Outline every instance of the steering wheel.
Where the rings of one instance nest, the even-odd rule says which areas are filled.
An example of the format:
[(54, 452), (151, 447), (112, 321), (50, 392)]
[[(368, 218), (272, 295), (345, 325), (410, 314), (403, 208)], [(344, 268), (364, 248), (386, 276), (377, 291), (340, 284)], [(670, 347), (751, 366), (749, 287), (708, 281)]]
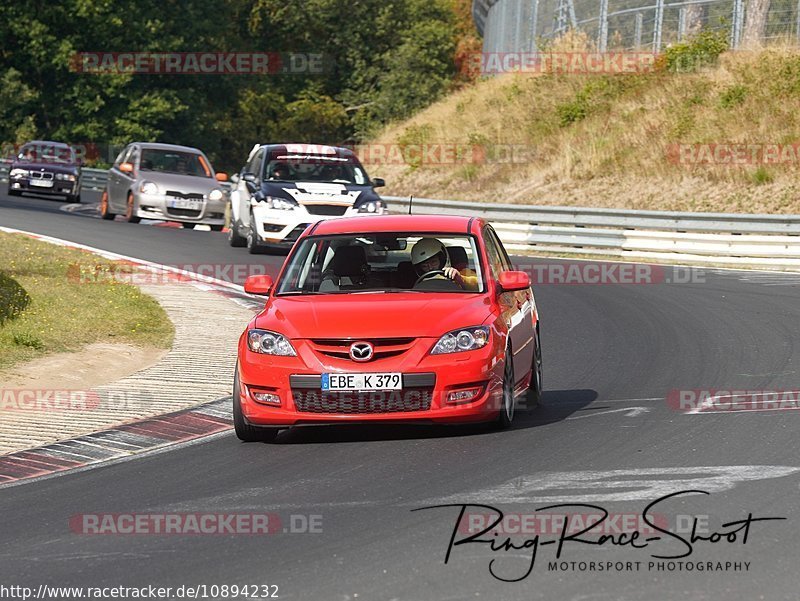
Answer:
[(433, 276), (440, 275), (444, 276), (445, 274), (443, 270), (439, 269), (437, 270), (433, 270), (425, 273), (418, 277), (414, 284), (414, 287), (421, 282), (428, 279), (431, 279)]

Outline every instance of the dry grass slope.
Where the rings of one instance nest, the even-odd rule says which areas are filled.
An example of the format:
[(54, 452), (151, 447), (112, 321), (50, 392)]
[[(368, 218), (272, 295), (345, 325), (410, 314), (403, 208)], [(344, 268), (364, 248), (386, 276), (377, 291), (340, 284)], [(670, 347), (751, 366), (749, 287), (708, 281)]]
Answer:
[(776, 47), (757, 52), (724, 53), (716, 65), (688, 73), (661, 71), (640, 75), (551, 75), (514, 74), (488, 79), (452, 94), (406, 122), (389, 127), (373, 142), (383, 144), (430, 144), (521, 145), (529, 149), (530, 160), (514, 163), (456, 164), (436, 166), (372, 165), (371, 173), (387, 179), (387, 194), (497, 202), (671, 210), (748, 212), (753, 213), (800, 213), (799, 158), (787, 155), (780, 164), (709, 165), (679, 163), (670, 153), (675, 144), (790, 144), (800, 142), (800, 50)]

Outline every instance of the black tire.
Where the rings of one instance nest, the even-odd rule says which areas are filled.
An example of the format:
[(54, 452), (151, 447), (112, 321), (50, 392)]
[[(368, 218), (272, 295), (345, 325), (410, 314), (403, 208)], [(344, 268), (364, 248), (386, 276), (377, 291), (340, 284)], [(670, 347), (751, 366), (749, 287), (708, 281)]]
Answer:
[(526, 393), (526, 408), (530, 410), (536, 408), (541, 402), (543, 386), (542, 358), (539, 331), (537, 327), (534, 337), (535, 344), (534, 355), (532, 365), (532, 378), (531, 383)]
[(514, 389), (514, 380), (513, 357), (510, 346), (507, 348), (504, 367), (503, 390), (503, 401), (495, 425), (499, 429), (506, 429), (510, 427), (513, 421), (515, 404)]
[(270, 428), (254, 427), (247, 422), (242, 412), (239, 395), (240, 387), (238, 376), (238, 365), (234, 377), (234, 381), (232, 394), (233, 408), (233, 419), (235, 432), (237, 437), (244, 442), (273, 442), (279, 433), (279, 428)]
[(238, 227), (238, 222), (234, 220), (231, 223), (227, 236), (230, 247), (245, 247), (247, 244), (247, 239), (239, 234)]
[(184, 229), (191, 229), (193, 230), (197, 224), (193, 223), (187, 223), (183, 222), (182, 225)]
[(17, 190), (13, 190), (10, 188), (8, 188), (7, 192), (8, 196), (21, 196), (21, 192)]
[(246, 241), (246, 244), (249, 254), (263, 254), (264, 249), (258, 241), (258, 235), (256, 230), (254, 217), (251, 214), (250, 224)]
[(134, 215), (134, 199), (133, 194), (129, 192), (127, 199), (126, 207), (126, 211), (125, 218), (127, 222), (132, 223), (139, 223), (142, 219)]
[(100, 206), (100, 215), (101, 219), (106, 220), (112, 220), (115, 218), (115, 214), (110, 211), (108, 200), (108, 191), (105, 189), (101, 197)]
[(81, 202), (81, 198), (80, 194), (71, 194), (66, 196), (66, 198), (68, 202), (72, 203), (76, 203), (80, 204)]
[(223, 230), (224, 226), (225, 225), (211, 225), (209, 226), (211, 230), (211, 231), (220, 232)]

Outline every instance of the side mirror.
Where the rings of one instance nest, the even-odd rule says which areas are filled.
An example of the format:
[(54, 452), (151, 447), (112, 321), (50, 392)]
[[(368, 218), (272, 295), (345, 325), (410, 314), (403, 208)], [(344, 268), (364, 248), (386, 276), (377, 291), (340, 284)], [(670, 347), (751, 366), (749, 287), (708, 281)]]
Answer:
[(268, 275), (252, 275), (247, 278), (244, 284), (244, 291), (249, 294), (260, 295), (268, 295), (272, 289), (273, 283), (272, 277)]
[(498, 281), (501, 291), (506, 292), (525, 290), (530, 287), (530, 277), (526, 272), (520, 271), (505, 271), (500, 274)]
[(132, 163), (124, 162), (119, 165), (119, 170), (124, 173), (132, 173), (134, 168)]
[(372, 186), (375, 188), (380, 187), (384, 187), (385, 185), (385, 180), (382, 178), (374, 178), (372, 181)]
[(237, 173), (233, 173), (230, 178), (230, 182), (233, 184), (238, 184), (239, 180), (239, 174)]
[(223, 173), (216, 173), (215, 178), (216, 176), (216, 180), (220, 182), (224, 182), (228, 181), (228, 177), (227, 174)]
[(242, 174), (242, 180), (246, 182), (255, 184), (257, 180), (255, 174), (247, 172), (247, 173)]

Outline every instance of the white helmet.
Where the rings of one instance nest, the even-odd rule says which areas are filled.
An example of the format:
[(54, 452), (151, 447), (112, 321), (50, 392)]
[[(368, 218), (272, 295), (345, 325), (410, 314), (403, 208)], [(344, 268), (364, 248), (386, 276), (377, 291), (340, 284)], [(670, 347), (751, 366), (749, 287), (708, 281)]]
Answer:
[(447, 253), (445, 247), (438, 239), (432, 238), (421, 238), (414, 246), (411, 253), (411, 260), (413, 265), (417, 265), (428, 260), (436, 255), (441, 254), (441, 268), (445, 267), (449, 262)]

